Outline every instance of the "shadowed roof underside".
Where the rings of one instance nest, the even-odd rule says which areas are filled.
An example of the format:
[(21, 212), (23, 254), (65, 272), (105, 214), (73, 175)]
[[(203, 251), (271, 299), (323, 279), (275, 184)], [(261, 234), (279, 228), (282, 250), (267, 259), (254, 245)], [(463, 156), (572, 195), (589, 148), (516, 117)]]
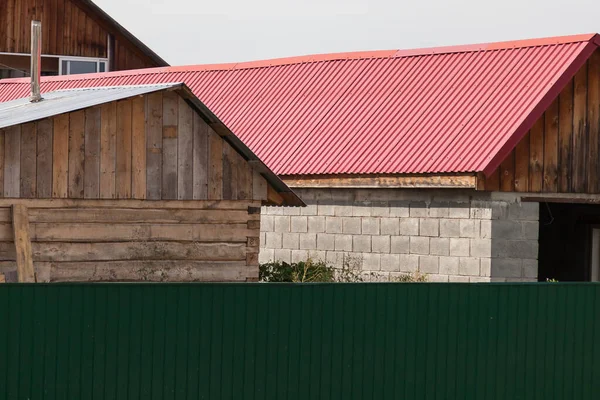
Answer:
[[(282, 175), (351, 174), (491, 173), (511, 151), (600, 43), (598, 34), (418, 50), (332, 54), (234, 64), (169, 67), (98, 74), (42, 78), (42, 92), (69, 88), (183, 82), (276, 173)], [(15, 79), (0, 81), (0, 102), (28, 95), (28, 81)]]

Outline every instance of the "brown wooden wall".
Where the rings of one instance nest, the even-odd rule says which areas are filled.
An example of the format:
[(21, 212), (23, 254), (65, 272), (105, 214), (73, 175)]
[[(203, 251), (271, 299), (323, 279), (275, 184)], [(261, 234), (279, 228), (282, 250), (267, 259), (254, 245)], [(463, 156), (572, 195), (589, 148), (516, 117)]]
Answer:
[(1, 197), (11, 198), (131, 199), (170, 200), (266, 200), (267, 184), (264, 178), (253, 171), (245, 159), (207, 125), (205, 121), (175, 91), (163, 91), (102, 105), (0, 130), (0, 177)]
[(493, 191), (539, 192), (550, 193), (600, 193), (600, 50), (597, 50), (528, 133), (496, 171), (489, 177), (478, 183), (478, 188)]
[(11, 204), (24, 204), (28, 209), (33, 263), (38, 282), (59, 281), (241, 281), (258, 279), (258, 266), (260, 201), (201, 201), (81, 200), (54, 200), (0, 199), (0, 273), (14, 279), (17, 269), (13, 227), (11, 223)]
[[(31, 20), (38, 20), (42, 21), (42, 54), (107, 58), (107, 36), (110, 29), (89, 11), (79, 6), (77, 0), (0, 0), (0, 52), (21, 53), (30, 54), (30, 42)], [(113, 70), (121, 70), (154, 67), (159, 66), (134, 45), (122, 36), (115, 35), (114, 61)]]

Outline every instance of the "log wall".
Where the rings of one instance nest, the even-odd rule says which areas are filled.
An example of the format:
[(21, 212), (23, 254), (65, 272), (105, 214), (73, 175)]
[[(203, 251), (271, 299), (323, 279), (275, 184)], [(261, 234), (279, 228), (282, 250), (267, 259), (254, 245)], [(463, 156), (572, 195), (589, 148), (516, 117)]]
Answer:
[(38, 282), (71, 281), (243, 281), (258, 278), (258, 253), (260, 202), (250, 201), (192, 201), (80, 200), (5, 200), (0, 200), (0, 273), (9, 275), (17, 269), (13, 229), (11, 222), (11, 204), (24, 204), (28, 211), (33, 262)]
[(108, 33), (115, 35), (114, 57), (113, 70), (119, 70), (145, 68), (160, 66), (132, 43), (123, 36), (111, 31), (109, 26), (82, 2), (69, 0), (0, 0), (0, 52), (19, 53), (30, 54), (30, 28), (32, 19), (42, 21), (42, 54), (70, 56), (108, 58)]
[(479, 175), (478, 188), (493, 191), (504, 191), (550, 193), (600, 193), (600, 52), (598, 49), (570, 82), (548, 109), (495, 172), (486, 179)]

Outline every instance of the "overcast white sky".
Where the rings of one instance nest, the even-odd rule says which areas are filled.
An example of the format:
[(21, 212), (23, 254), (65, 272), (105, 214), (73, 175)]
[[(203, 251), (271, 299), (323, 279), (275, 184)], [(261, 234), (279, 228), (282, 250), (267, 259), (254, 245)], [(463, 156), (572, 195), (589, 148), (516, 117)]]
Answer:
[(385, 0), (133, 0), (93, 0), (103, 9), (172, 65), (231, 62), (330, 52), (409, 48), (472, 43), (595, 32), (600, 32), (600, 0), (594, 0), (423, 0), (417, 1)]

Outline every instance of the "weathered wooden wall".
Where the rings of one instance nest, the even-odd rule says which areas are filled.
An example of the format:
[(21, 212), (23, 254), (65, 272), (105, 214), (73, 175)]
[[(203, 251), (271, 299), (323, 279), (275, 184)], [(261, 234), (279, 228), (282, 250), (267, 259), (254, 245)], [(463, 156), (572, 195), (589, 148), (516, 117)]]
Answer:
[(486, 179), (481, 179), (478, 185), (480, 189), (495, 191), (535, 192), (554, 193), (600, 193), (600, 51), (597, 50), (523, 139), (495, 172)]
[(0, 130), (0, 197), (11, 198), (127, 199), (174, 200), (266, 200), (267, 184), (264, 178), (252, 170), (247, 161), (207, 125), (205, 121), (175, 92), (165, 91), (110, 103)]
[(10, 206), (15, 203), (27, 205), (34, 265), (38, 282), (57, 281), (242, 281), (258, 278), (259, 201), (192, 201), (85, 200), (14, 200), (2, 199), (0, 203), (0, 273), (16, 272), (16, 258)]
[[(30, 28), (32, 20), (40, 20), (42, 24), (42, 54), (108, 58), (108, 26), (77, 0), (0, 0), (0, 52), (21, 53), (30, 53)], [(133, 44), (120, 35), (115, 35), (114, 61), (113, 70), (119, 70), (145, 68), (159, 66)]]
[(232, 281), (258, 277), (259, 219), (261, 202), (267, 199), (269, 187), (265, 178), (253, 170), (250, 164), (205, 122), (200, 115), (174, 91), (163, 91), (106, 104), (0, 130), (0, 227), (0, 272), (15, 271), (15, 248), (10, 206), (18, 204), (28, 208), (34, 264), (40, 281), (95, 281), (154, 280), (182, 281), (205, 280)]

